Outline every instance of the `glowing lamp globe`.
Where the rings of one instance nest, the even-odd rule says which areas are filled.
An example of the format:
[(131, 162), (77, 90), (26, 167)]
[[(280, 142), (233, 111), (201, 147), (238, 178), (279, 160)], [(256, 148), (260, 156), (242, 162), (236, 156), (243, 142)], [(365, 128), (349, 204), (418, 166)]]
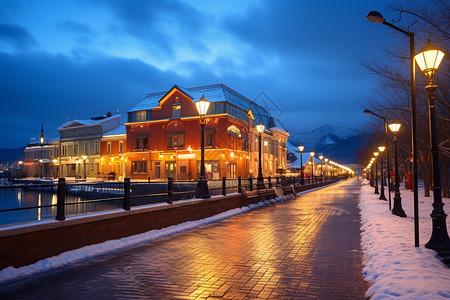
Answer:
[(256, 128), (257, 132), (261, 134), (262, 133), (263, 133), (265, 129), (265, 125), (261, 122), (259, 122), (256, 126)]
[(393, 133), (397, 133), (399, 130), (401, 126), (401, 124), (399, 123), (392, 123), (388, 125), (390, 129)]
[(200, 116), (204, 117), (208, 111), (210, 104), (210, 103), (203, 95), (200, 99), (200, 100), (195, 103), (197, 109)]
[(434, 74), (437, 70), (444, 57), (444, 53), (435, 46), (432, 45), (429, 39), (427, 44), (419, 53), (415, 55), (415, 60), (421, 70), (427, 77), (430, 81)]

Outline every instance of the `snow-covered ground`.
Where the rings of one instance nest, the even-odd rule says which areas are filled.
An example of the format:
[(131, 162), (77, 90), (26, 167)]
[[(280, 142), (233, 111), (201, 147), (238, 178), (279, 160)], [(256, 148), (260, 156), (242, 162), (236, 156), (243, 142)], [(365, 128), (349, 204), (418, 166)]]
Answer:
[[(362, 220), (362, 246), (364, 254), (364, 266), (363, 271), (365, 278), (371, 285), (366, 295), (372, 299), (450, 299), (450, 268), (446, 267), (436, 256), (436, 252), (423, 246), (430, 239), (432, 228), (431, 216), (433, 197), (424, 197), (423, 189), (419, 189), (419, 235), (420, 247), (414, 247), (414, 225), (413, 194), (410, 190), (401, 189), (402, 206), (408, 218), (401, 218), (392, 214), (389, 210), (388, 202), (379, 200), (379, 195), (374, 195), (374, 190), (365, 180), (360, 193), (360, 205)], [(446, 214), (450, 213), (450, 199), (444, 199)], [(449, 217), (447, 219), (447, 229), (450, 229)], [(392, 194), (392, 206), (394, 194)]]

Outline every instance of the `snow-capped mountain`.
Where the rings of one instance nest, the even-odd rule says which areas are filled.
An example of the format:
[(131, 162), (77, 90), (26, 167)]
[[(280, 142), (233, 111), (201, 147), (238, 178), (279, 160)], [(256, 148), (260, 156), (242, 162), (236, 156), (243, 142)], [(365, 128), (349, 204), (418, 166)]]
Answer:
[(291, 136), (289, 138), (290, 142), (295, 145), (299, 145), (301, 144), (305, 146), (305, 150), (307, 148), (315, 149), (313, 148), (320, 148), (326, 145), (334, 144), (340, 141), (348, 139), (352, 137), (357, 136), (363, 133), (361, 130), (354, 128), (350, 127), (338, 126), (325, 125), (311, 131), (305, 132), (290, 130), (289, 132)]
[(356, 158), (357, 150), (361, 147), (369, 140), (363, 131), (359, 129), (350, 127), (325, 125), (311, 131), (303, 132), (292, 130), (289, 131), (290, 134), (289, 141), (292, 145), (296, 146), (301, 145), (305, 146), (305, 152), (315, 151), (317, 154), (322, 153), (324, 156), (344, 164), (356, 163)]

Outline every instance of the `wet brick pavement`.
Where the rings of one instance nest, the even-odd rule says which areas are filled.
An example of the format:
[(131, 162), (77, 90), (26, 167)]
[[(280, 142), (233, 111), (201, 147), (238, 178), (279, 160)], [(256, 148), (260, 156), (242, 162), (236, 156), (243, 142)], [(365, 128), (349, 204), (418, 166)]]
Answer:
[(226, 220), (131, 249), (86, 262), (30, 280), (25, 280), (16, 285), (0, 288), (0, 299), (365, 299), (365, 292), (368, 287), (362, 277), (362, 258), (360, 244), (360, 226), (358, 204), (360, 185), (356, 180), (348, 180), (338, 184), (302, 195), (298, 198), (247, 213)]

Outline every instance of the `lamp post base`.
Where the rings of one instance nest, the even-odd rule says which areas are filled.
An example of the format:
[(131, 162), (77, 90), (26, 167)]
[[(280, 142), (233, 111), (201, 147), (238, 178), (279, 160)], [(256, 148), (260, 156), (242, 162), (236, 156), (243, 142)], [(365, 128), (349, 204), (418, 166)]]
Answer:
[(388, 201), (387, 200), (386, 196), (385, 198), (384, 188), (381, 189), (381, 193), (379, 199), (380, 200)]
[(203, 198), (203, 199), (211, 197), (209, 193), (208, 185), (206, 180), (205, 177), (200, 177), (200, 178), (197, 185), (197, 198)]
[(434, 209), (431, 214), (432, 222), (432, 235), (429, 241), (425, 245), (425, 247), (434, 250), (441, 256), (450, 256), (450, 240), (447, 232), (446, 225), (446, 218), (447, 216), (443, 210), (443, 203), (433, 203)]
[(375, 189), (374, 194), (379, 194), (378, 186), (375, 186)]
[(402, 207), (400, 194), (396, 193), (394, 199), (394, 206), (392, 210), (392, 214), (396, 215), (400, 217), (407, 217), (407, 216)]
[(258, 190), (263, 189), (267, 188), (266, 187), (264, 183), (264, 180), (261, 174), (259, 176), (258, 174), (257, 181), (257, 188)]

